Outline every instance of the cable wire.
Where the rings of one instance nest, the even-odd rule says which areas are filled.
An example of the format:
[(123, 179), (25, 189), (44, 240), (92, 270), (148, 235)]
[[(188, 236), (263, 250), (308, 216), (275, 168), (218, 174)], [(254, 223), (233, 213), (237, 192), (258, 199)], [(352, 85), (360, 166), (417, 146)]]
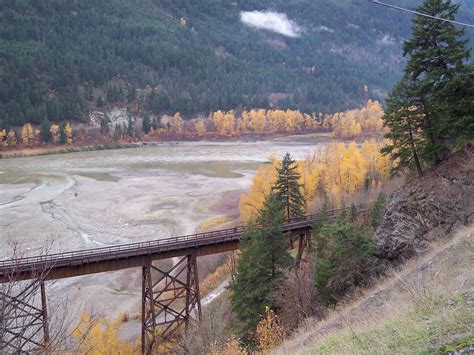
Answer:
[(472, 28), (474, 28), (474, 25), (460, 22), (443, 18), (423, 13), (413, 10), (408, 9), (401, 7), (389, 4), (387, 4), (377, 0), (369, 0), (371, 3), (376, 4), (390, 8), (402, 11), (407, 12), (420, 16), (422, 16), (442, 21), (467, 27)]

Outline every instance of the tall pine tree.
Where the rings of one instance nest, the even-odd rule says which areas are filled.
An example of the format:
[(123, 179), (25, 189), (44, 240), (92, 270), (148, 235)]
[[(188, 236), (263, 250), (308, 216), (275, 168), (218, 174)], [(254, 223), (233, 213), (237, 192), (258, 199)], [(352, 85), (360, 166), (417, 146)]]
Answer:
[(50, 129), (50, 122), (46, 119), (44, 119), (41, 124), (40, 127), (40, 137), (43, 142), (48, 143), (52, 140), (52, 137)]
[(301, 191), (302, 185), (298, 182), (300, 175), (297, 171), (297, 165), (289, 153), (286, 153), (283, 159), (281, 168), (277, 168), (278, 174), (278, 178), (273, 188), (279, 201), (281, 202), (285, 211), (287, 220), (303, 216), (305, 212), (305, 201)]
[[(448, 149), (472, 136), (473, 128), (474, 103), (473, 66), (466, 64), (470, 54), (467, 41), (463, 39), (464, 29), (456, 27), (450, 23), (418, 15), (414, 20), (412, 28), (412, 38), (404, 43), (404, 55), (409, 55), (409, 59), (405, 68), (405, 80), (413, 81), (413, 93), (418, 103), (416, 108), (424, 114), (422, 130), (427, 142), (421, 153), (423, 159), (430, 163), (439, 161)], [(429, 15), (454, 20), (460, 4), (452, 4), (450, 0), (425, 0), (416, 10)]]
[(248, 335), (254, 331), (267, 306), (273, 309), (277, 309), (273, 294), (279, 281), (283, 276), (282, 268), (292, 266), (292, 259), (288, 251), (289, 239), (282, 230), (281, 225), (286, 219), (281, 204), (272, 191), (267, 198), (257, 220), (258, 227), (249, 222), (245, 235), (242, 239), (240, 246), (241, 255), (238, 262), (235, 282), (230, 287), (233, 292), (231, 300), (233, 310), (240, 322), (238, 329), (242, 335)]
[(143, 119), (142, 126), (143, 132), (144, 134), (148, 134), (150, 131), (152, 127), (151, 124), (150, 117), (148, 113), (145, 113)]
[(394, 171), (405, 167), (414, 168), (421, 177), (423, 170), (420, 154), (425, 148), (426, 144), (426, 138), (423, 133), (424, 118), (424, 114), (420, 111), (413, 93), (413, 88), (410, 87), (410, 81), (406, 79), (398, 83), (393, 90), (386, 101), (387, 105), (384, 116), (384, 125), (389, 128), (389, 132), (385, 136), (389, 141), (382, 150), (383, 153), (389, 154), (396, 163), (394, 166)]
[(288, 252), (289, 238), (283, 232), (281, 227), (285, 220), (285, 213), (281, 201), (274, 192), (270, 192), (270, 193), (264, 202), (264, 205), (258, 216), (257, 221), (258, 225), (262, 228), (262, 234), (267, 246), (267, 252), (270, 259), (271, 272), (272, 278), (279, 277), (281, 268), (291, 266), (291, 257)]

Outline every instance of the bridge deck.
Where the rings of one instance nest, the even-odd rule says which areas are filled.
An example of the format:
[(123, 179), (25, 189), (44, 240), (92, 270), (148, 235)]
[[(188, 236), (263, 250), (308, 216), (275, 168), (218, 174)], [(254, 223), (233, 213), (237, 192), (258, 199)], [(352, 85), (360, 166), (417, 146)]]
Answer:
[[(244, 225), (237, 227), (164, 239), (98, 248), (52, 254), (0, 261), (0, 283), (8, 282), (13, 280), (23, 280), (33, 278), (39, 273), (47, 272), (46, 279), (55, 279), (123, 269), (141, 266), (151, 260), (157, 260), (194, 253), (198, 256), (211, 254), (234, 250), (238, 248), (238, 244), (245, 231)], [(295, 232), (299, 230), (310, 228), (321, 216), (320, 214), (311, 214), (284, 224), (281, 229), (286, 232)], [(339, 214), (343, 209), (329, 211), (328, 217), (333, 218)], [(357, 205), (358, 212), (366, 210), (368, 205)]]

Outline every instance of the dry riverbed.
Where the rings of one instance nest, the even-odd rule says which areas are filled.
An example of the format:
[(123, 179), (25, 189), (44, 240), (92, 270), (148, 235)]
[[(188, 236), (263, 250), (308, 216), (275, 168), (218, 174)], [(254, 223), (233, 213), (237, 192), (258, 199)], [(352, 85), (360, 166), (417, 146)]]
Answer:
[[(257, 142), (201, 142), (171, 143), (158, 146), (118, 150), (96, 151), (0, 160), (0, 259), (12, 258), (12, 244), (17, 244), (24, 255), (40, 254), (47, 248), (49, 252), (84, 249), (166, 238), (195, 232), (199, 227), (216, 220), (235, 220), (238, 216), (236, 203), (240, 193), (250, 188), (252, 178), (259, 165), (267, 161), (270, 155), (281, 156), (288, 151), (298, 159), (314, 152), (315, 144), (296, 136), (292, 139)], [(52, 282), (46, 287), (50, 301), (58, 303), (67, 300), (67, 311), (74, 319), (86, 308), (114, 319), (127, 310), (132, 316), (139, 308), (141, 286), (140, 269), (130, 269), (117, 272), (85, 276)], [(126, 333), (136, 333), (138, 329)]]

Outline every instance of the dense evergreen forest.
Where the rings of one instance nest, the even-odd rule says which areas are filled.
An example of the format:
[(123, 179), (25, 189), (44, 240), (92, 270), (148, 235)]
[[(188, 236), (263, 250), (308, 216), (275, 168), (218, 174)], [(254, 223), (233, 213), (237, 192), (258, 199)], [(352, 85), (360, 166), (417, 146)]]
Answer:
[[(370, 4), (367, 0), (301, 0), (288, 2), (281, 0), (216, 1), (166, 0), (0, 0), (0, 126), (20, 125), (27, 122), (38, 123), (43, 121), (84, 120), (90, 110), (107, 105), (135, 103), (135, 107), (155, 114), (180, 112), (185, 115), (220, 109), (259, 107), (296, 108), (306, 112), (334, 112), (365, 103), (368, 98), (381, 98), (401, 76), (403, 61), (400, 56), (401, 44), (409, 32), (411, 17)], [(246, 26), (240, 21), (240, 11), (269, 10), (286, 13), (301, 29), (300, 36), (292, 38)], [(459, 11), (459, 19), (474, 22), (474, 9), (467, 1)], [(415, 0), (400, 0), (399, 4), (411, 6), (420, 3)]]

